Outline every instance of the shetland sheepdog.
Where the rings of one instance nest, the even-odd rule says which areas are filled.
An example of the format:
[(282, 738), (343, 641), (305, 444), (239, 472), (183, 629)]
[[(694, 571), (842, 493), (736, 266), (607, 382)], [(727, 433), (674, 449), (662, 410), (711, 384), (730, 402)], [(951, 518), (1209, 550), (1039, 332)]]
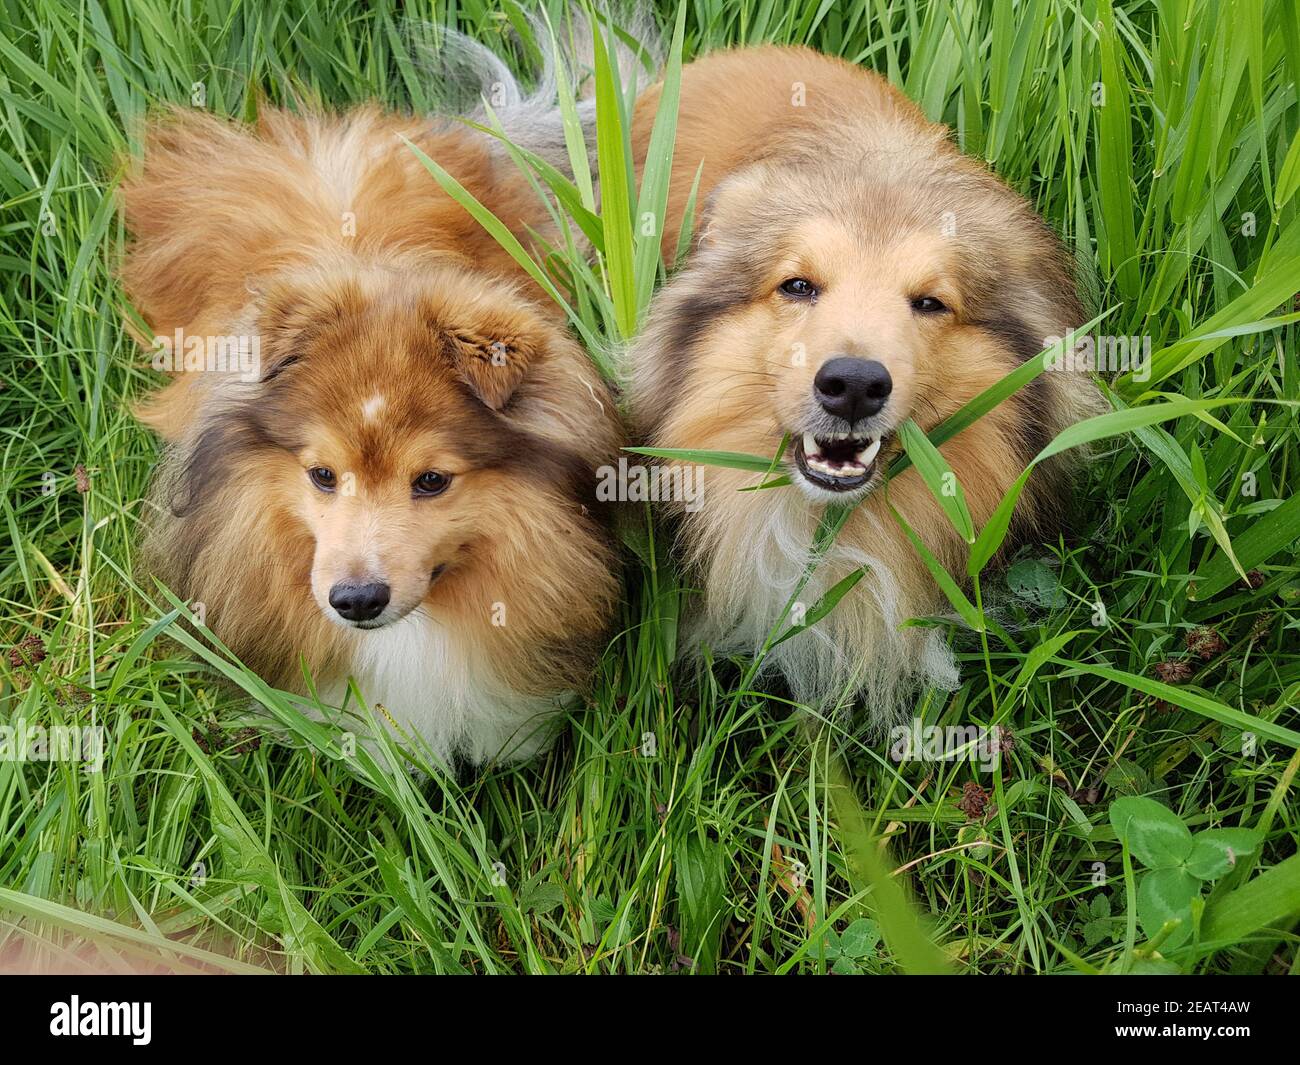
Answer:
[[(254, 128), (191, 111), (170, 113), (148, 125), (143, 156), (123, 184), (123, 202), (130, 243), (122, 272), (125, 289), (158, 339), (157, 362), (175, 375), (139, 412), (167, 444), (155, 482), (144, 552), (147, 570), (189, 603), (201, 603), (206, 624), (243, 662), (273, 684), (304, 692), (308, 675), (324, 703), (338, 708), (353, 680), (364, 699), (443, 761), (528, 757), (545, 745), (562, 700), (588, 679), (620, 593), (612, 541), (595, 499), (595, 469), (617, 456), (621, 428), (608, 387), (567, 331), (562, 313), (428, 173), (403, 137), (448, 170), (526, 245), (550, 226), (548, 211), (494, 140), (459, 123), (398, 116), (365, 107), (336, 116), (263, 109)], [(563, 144), (558, 118), (544, 129), (510, 130), (508, 108), (497, 109), (515, 141)]]
[[(754, 653), (777, 623), (810, 559), (814, 535), (828, 503), (857, 505), (801, 599), (808, 604), (860, 566), (867, 574), (829, 614), (770, 653), (798, 700), (829, 709), (865, 700), (878, 725), (919, 685), (956, 686), (955, 660), (936, 629), (905, 623), (951, 610), (888, 508), (892, 504), (951, 573), (964, 573), (966, 547), (914, 469), (884, 485), (884, 471), (900, 450), (895, 431), (909, 417), (927, 431), (1083, 319), (1071, 265), (1054, 235), (1019, 195), (954, 147), (947, 132), (878, 75), (805, 48), (765, 47), (721, 52), (684, 68), (663, 251), (672, 254), (698, 169), (700, 216), (686, 261), (653, 302), (645, 329), (629, 353), (630, 409), (638, 433), (653, 446), (773, 455), (788, 435), (784, 463), (794, 486), (751, 491), (760, 475), (708, 467), (702, 505), (680, 510), (681, 548), (701, 587), (695, 639), (725, 653)], [(1059, 430), (1096, 406), (1097, 390), (1082, 375), (1045, 374), (942, 446), (979, 527), (1026, 465)], [(1037, 469), (1017, 507), (1010, 545), (1050, 533), (1062, 514), (1070, 470), (1060, 462)], [(632, 135), (634, 158), (643, 165), (661, 89), (656, 85), (638, 99)]]

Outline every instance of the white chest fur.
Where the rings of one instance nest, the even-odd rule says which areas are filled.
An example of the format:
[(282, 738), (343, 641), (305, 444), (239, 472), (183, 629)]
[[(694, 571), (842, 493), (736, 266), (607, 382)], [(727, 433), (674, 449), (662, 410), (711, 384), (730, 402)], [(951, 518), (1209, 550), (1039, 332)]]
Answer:
[[(477, 763), (500, 757), (506, 760), (524, 760), (550, 744), (554, 716), (561, 708), (563, 697), (532, 696), (511, 691), (451, 628), (421, 609), (384, 628), (353, 633), (350, 673), (367, 704), (382, 721), (384, 714), (375, 707), (379, 703), (400, 729), (427, 745), (436, 758), (448, 764), (453, 754)], [(322, 687), (321, 696), (326, 705), (342, 706), (348, 677), (339, 675)]]
[[(825, 712), (863, 700), (873, 723), (882, 725), (898, 715), (918, 686), (954, 689), (959, 681), (954, 657), (937, 630), (903, 626), (906, 620), (932, 611), (936, 593), (928, 577), (915, 578), (920, 564), (908, 545), (865, 510), (831, 547), (795, 604), (796, 612), (808, 613), (827, 588), (856, 569), (865, 568), (866, 576), (827, 616), (772, 650), (767, 663), (784, 674), (797, 699)], [(817, 516), (794, 494), (760, 510), (756, 506), (743, 519), (714, 523), (707, 551), (703, 552), (706, 591), (703, 615), (693, 635), (720, 650), (753, 654), (761, 648), (809, 566)], [(783, 628), (800, 619), (788, 618)]]

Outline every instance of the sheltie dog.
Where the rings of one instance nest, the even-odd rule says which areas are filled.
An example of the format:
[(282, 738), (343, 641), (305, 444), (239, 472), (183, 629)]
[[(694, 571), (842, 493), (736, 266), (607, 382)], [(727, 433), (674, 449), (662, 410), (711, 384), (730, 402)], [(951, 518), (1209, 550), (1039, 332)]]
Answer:
[(444, 761), (528, 757), (546, 744), (561, 700), (587, 681), (619, 596), (615, 551), (594, 497), (595, 470), (617, 455), (621, 428), (608, 387), (567, 331), (560, 311), (461, 206), (445, 194), (401, 137), (407, 138), (459, 180), (527, 245), (550, 225), (545, 206), (494, 140), (460, 124), (389, 115), (367, 106), (338, 116), (263, 110), (254, 128), (189, 111), (162, 116), (148, 127), (143, 156), (123, 185), (125, 221), (132, 238), (123, 269), (124, 287), (158, 339), (154, 361), (175, 378), (141, 407), (141, 416), (167, 443), (155, 484), (144, 552), (147, 570), (191, 604), (201, 603), (206, 624), (242, 661), (271, 683), (304, 692), (309, 675), (325, 705), (341, 706), (351, 678), (368, 703)]
[[(721, 652), (755, 653), (778, 621), (810, 559), (816, 529), (828, 504), (859, 504), (799, 600), (807, 609), (825, 590), (861, 566), (867, 574), (827, 616), (773, 650), (768, 661), (785, 675), (797, 700), (828, 709), (865, 699), (878, 725), (921, 683), (952, 689), (958, 680), (954, 658), (935, 628), (906, 624), (950, 609), (888, 508), (891, 503), (950, 572), (963, 573), (967, 548), (914, 469), (884, 485), (884, 471), (900, 450), (895, 431), (909, 417), (926, 432), (1083, 319), (1070, 263), (1052, 233), (1021, 197), (953, 146), (947, 133), (880, 76), (806, 48), (764, 47), (720, 52), (684, 67), (663, 248), (674, 249), (698, 169), (700, 216), (686, 262), (657, 297), (630, 355), (630, 408), (638, 432), (652, 446), (772, 455), (789, 435), (783, 462), (794, 486), (750, 491), (761, 475), (707, 467), (702, 504), (678, 511), (682, 551), (702, 586), (695, 638)], [(1045, 374), (942, 446), (979, 528), (1030, 460), (1058, 431), (1097, 405), (1096, 388), (1081, 376)], [(1070, 469), (1058, 461), (1035, 471), (1016, 510), (1010, 544), (1050, 533), (1063, 511)], [(634, 158), (643, 165), (660, 94), (656, 85), (638, 99), (632, 134)]]

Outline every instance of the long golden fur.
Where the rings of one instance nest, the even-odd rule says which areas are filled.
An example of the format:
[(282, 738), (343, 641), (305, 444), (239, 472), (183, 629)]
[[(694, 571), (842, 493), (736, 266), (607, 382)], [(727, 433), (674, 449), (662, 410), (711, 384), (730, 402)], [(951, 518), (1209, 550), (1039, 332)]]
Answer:
[[(826, 619), (775, 649), (772, 657), (800, 699), (824, 706), (865, 696), (879, 722), (917, 683), (955, 684), (955, 661), (933, 628), (902, 627), (908, 620), (951, 610), (887, 509), (891, 502), (951, 572), (964, 573), (966, 547), (913, 469), (881, 488), (884, 470), (899, 449), (894, 431), (909, 416), (927, 431), (1083, 319), (1070, 264), (1053, 235), (1022, 198), (953, 146), (947, 132), (876, 74), (806, 49), (773, 46), (716, 53), (684, 68), (664, 253), (674, 249), (696, 170), (702, 165), (696, 238), (685, 264), (659, 295), (629, 361), (631, 409), (640, 434), (653, 446), (773, 454), (787, 432), (793, 444), (785, 459), (796, 487), (742, 493), (757, 475), (709, 467), (702, 508), (680, 515), (682, 548), (703, 589), (696, 636), (719, 650), (753, 653), (778, 619), (803, 570), (826, 502), (862, 500), (803, 598), (805, 606), (859, 565), (869, 573)], [(1096, 392), (1082, 376), (1046, 374), (943, 446), (979, 527), (1032, 456), (1053, 436), (1096, 403)], [(827, 360), (843, 357), (875, 361), (887, 368), (893, 389), (882, 411), (859, 422), (831, 418), (813, 399), (815, 379)], [(863, 482), (851, 491), (831, 491), (809, 474), (804, 440), (829, 453), (821, 438), (862, 426)], [(1017, 510), (1012, 541), (1053, 529), (1067, 493), (1065, 466), (1048, 464), (1033, 475)], [(660, 91), (655, 86), (638, 100), (633, 133), (634, 158), (643, 164)], [(811, 297), (785, 291), (792, 279), (810, 280)]]
[[(257, 349), (256, 372), (182, 372), (141, 407), (141, 417), (168, 443), (147, 519), (146, 568), (188, 601), (202, 602), (207, 624), (240, 658), (275, 684), (302, 690), (304, 664), (328, 703), (338, 706), (350, 675), (365, 696), (444, 759), (529, 755), (547, 740), (546, 719), (587, 679), (618, 597), (615, 553), (594, 501), (594, 469), (616, 454), (621, 432), (609, 393), (552, 302), (536, 290), (497, 243), (440, 189), (398, 135), (408, 138), (460, 180), (524, 242), (549, 223), (544, 209), (511, 162), (474, 131), (362, 108), (337, 117), (264, 110), (255, 129), (195, 112), (174, 112), (150, 124), (143, 158), (122, 188), (126, 222), (132, 239), (122, 273), (126, 289), (156, 336), (239, 337)], [(333, 589), (366, 581), (386, 582), (392, 598), (377, 619), (354, 625), (332, 609)]]

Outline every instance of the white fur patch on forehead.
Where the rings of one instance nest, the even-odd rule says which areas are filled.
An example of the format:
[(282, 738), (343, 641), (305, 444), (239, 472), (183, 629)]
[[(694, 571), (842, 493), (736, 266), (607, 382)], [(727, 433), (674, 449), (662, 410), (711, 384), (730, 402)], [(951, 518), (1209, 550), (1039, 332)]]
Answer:
[(361, 412), (364, 420), (368, 423), (375, 421), (383, 409), (386, 403), (386, 398), (381, 394), (377, 393), (361, 404)]

